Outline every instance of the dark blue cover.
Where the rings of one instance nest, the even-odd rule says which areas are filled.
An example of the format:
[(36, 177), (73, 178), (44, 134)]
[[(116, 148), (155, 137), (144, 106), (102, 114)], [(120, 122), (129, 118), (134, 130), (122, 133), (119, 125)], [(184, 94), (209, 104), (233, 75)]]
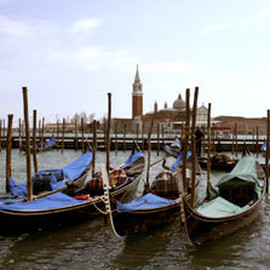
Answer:
[[(170, 168), (171, 173), (172, 172), (176, 172), (175, 171), (182, 166), (183, 160), (183, 152), (181, 152), (178, 157), (175, 161)], [(192, 154), (191, 151), (188, 151), (187, 154), (187, 160), (191, 155)]]
[(131, 202), (123, 204), (117, 201), (117, 211), (120, 212), (126, 212), (140, 210), (147, 209), (151, 209), (166, 206), (175, 203), (175, 201), (170, 199), (165, 199), (167, 198), (160, 197), (151, 193), (150, 193), (131, 201)]
[(17, 183), (11, 176), (9, 179), (10, 190), (14, 197), (26, 197), (27, 195), (27, 187), (26, 183)]
[(91, 151), (88, 151), (83, 154), (77, 159), (76, 160), (65, 167), (63, 169), (64, 174), (65, 178), (66, 178), (73, 181), (74, 180), (80, 176), (82, 175), (82, 174), (85, 170), (91, 163), (92, 162), (93, 154)]
[(0, 204), (0, 209), (7, 210), (26, 210), (24, 211), (31, 210), (52, 210), (56, 208), (70, 206), (78, 204), (85, 202), (84, 200), (77, 200), (67, 195), (60, 192), (56, 193), (30, 202), (21, 202), (10, 204)]
[(261, 151), (266, 151), (266, 148), (267, 142), (264, 142), (264, 143), (261, 148)]
[[(47, 177), (49, 177), (49, 178), (51, 189), (48, 191), (53, 190), (57, 190), (62, 188), (66, 186), (66, 182), (71, 180), (72, 181), (82, 175), (86, 168), (90, 165), (92, 161), (93, 155), (91, 151), (88, 151), (80, 156), (80, 157), (62, 169), (52, 169), (44, 170), (37, 172), (37, 176), (41, 178), (44, 174), (46, 177), (46, 173), (48, 173)], [(26, 197), (27, 195), (27, 184), (25, 183), (17, 183), (14, 179), (10, 178), (11, 180), (9, 183), (12, 194), (16, 197)], [(59, 179), (61, 178), (62, 171), (64, 176), (63, 180)], [(35, 178), (34, 176), (34, 180), (35, 182)]]
[(141, 157), (143, 157), (143, 153), (141, 152), (137, 151), (135, 152), (129, 156), (129, 157), (126, 161), (124, 166), (121, 167), (121, 169), (124, 169), (129, 166), (133, 163), (138, 159)]
[(55, 138), (51, 138), (50, 140), (44, 142), (44, 149), (47, 148), (51, 147), (55, 144), (56, 140)]

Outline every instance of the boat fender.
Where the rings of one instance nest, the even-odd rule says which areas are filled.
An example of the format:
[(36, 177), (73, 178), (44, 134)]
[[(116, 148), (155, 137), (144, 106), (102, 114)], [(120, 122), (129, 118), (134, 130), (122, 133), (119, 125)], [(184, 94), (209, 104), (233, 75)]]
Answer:
[(86, 195), (82, 195), (74, 196), (74, 199), (81, 200), (90, 200), (91, 198), (92, 197), (88, 194)]

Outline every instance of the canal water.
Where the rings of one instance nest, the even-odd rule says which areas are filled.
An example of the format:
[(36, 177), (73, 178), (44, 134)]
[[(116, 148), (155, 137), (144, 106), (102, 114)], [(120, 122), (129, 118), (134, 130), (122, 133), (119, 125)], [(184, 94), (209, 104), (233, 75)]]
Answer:
[[(113, 235), (109, 227), (105, 225), (102, 217), (71, 226), (58, 227), (49, 231), (41, 231), (16, 235), (7, 235), (0, 232), (0, 269), (103, 269), (237, 269), (270, 269), (270, 204), (269, 197), (264, 197), (263, 206), (257, 220), (244, 229), (232, 235), (210, 243), (198, 248), (188, 247), (178, 219), (173, 223), (148, 233), (126, 236), (119, 238)], [(65, 150), (63, 154), (59, 151), (53, 151), (38, 154), (39, 169), (52, 168), (61, 168), (80, 155), (80, 151)], [(12, 151), (12, 174), (16, 180), (25, 181), (26, 161), (25, 155), (17, 150)], [(118, 152), (117, 156), (111, 151), (111, 165), (115, 166), (121, 164), (130, 152)], [(5, 151), (1, 151), (0, 156), (0, 166), (1, 186), (3, 190), (5, 179)], [(105, 152), (98, 152), (97, 163), (105, 162)], [(161, 163), (152, 168), (151, 176), (156, 174), (161, 169)], [(158, 157), (155, 151), (151, 158), (152, 162), (161, 158), (162, 154)], [(136, 196), (141, 195), (143, 183), (141, 181)], [(221, 174), (214, 172), (211, 177), (216, 181)], [(206, 184), (204, 184), (200, 192), (204, 193)], [(173, 162), (169, 159), (168, 163)]]

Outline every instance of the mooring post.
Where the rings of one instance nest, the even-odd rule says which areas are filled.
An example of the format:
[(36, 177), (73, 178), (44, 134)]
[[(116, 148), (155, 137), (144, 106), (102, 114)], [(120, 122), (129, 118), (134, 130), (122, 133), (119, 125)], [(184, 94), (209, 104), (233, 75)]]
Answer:
[(6, 141), (6, 191), (7, 193), (10, 191), (9, 184), (9, 178), (10, 178), (12, 174), (11, 163), (12, 145), (12, 127), (13, 115), (11, 114), (9, 115), (8, 116), (8, 129)]
[(111, 98), (112, 94), (110, 93), (108, 93), (108, 112), (107, 129), (107, 134), (106, 139), (107, 143), (106, 160), (106, 165), (107, 171), (109, 174), (110, 166), (110, 134), (111, 118)]
[(36, 174), (38, 171), (37, 153), (36, 144), (36, 132), (37, 116), (37, 112), (35, 109), (33, 112), (33, 131), (32, 131), (33, 133), (32, 138), (33, 154), (33, 158), (34, 170)]
[(62, 129), (62, 142), (61, 151), (63, 155), (64, 149), (64, 142), (65, 136), (64, 138), (65, 134), (65, 118), (63, 118)]
[(93, 154), (92, 169), (92, 177), (94, 177), (95, 171), (96, 158), (97, 144), (97, 123), (95, 119), (93, 122)]
[(270, 110), (267, 110), (267, 132), (266, 145), (266, 149), (265, 166), (266, 182), (266, 192), (268, 195), (269, 191), (269, 163), (268, 165), (269, 159), (269, 135), (270, 119)]
[(25, 126), (26, 146), (26, 160), (27, 180), (27, 184), (28, 200), (31, 201), (33, 200), (32, 178), (31, 171), (31, 160), (30, 141), (30, 129), (29, 124), (28, 105), (28, 92), (27, 87), (23, 87), (23, 91), (24, 111), (24, 118)]

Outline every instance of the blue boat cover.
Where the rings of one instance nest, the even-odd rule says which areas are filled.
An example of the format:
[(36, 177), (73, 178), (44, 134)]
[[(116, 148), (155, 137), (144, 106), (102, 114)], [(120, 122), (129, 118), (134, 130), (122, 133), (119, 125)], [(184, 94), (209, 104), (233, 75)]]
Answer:
[(9, 204), (0, 204), (0, 209), (7, 210), (26, 210), (24, 211), (30, 210), (28, 211), (35, 210), (51, 210), (62, 207), (70, 206), (78, 204), (85, 202), (84, 200), (77, 200), (61, 192), (59, 192), (30, 202), (21, 202)]
[(55, 144), (56, 140), (55, 138), (51, 138), (50, 140), (44, 142), (44, 149), (47, 148), (51, 147)]
[(151, 193), (149, 193), (147, 194), (131, 201), (131, 202), (123, 204), (117, 201), (117, 211), (120, 212), (126, 212), (139, 210), (148, 209), (152, 209), (169, 205), (175, 203), (175, 201), (173, 200), (168, 199), (160, 197)]
[(11, 193), (12, 193), (14, 197), (26, 197), (27, 195), (27, 187), (26, 183), (18, 183), (11, 177), (9, 178), (9, 182)]
[(141, 152), (137, 151), (135, 152), (129, 156), (129, 157), (126, 161), (124, 166), (121, 167), (121, 169), (124, 169), (129, 166), (133, 163), (138, 159), (141, 157), (143, 157), (143, 153)]
[[(82, 175), (82, 174), (92, 161), (93, 155), (91, 151), (88, 151), (80, 156), (80, 157), (62, 169), (54, 169), (42, 170), (36, 173), (37, 176), (42, 175), (49, 173), (51, 189), (54, 190), (60, 189), (66, 186), (66, 182), (71, 180), (72, 181), (73, 181), (77, 178)], [(10, 178), (10, 181), (9, 181), (11, 193), (16, 197), (26, 197), (27, 195), (27, 184), (25, 183), (17, 183), (14, 179)], [(58, 176), (62, 174), (60, 173), (63, 172), (63, 176), (65, 177), (60, 182)]]
[[(183, 160), (183, 152), (181, 152), (178, 157), (175, 161), (170, 168), (171, 173), (172, 172), (176, 172), (175, 171), (182, 166)], [(187, 160), (191, 155), (192, 154), (191, 151), (188, 151), (187, 154)]]
[(68, 179), (73, 181), (74, 180), (80, 176), (89, 165), (92, 162), (93, 154), (91, 151), (88, 151), (83, 154), (77, 159), (65, 167), (63, 168), (64, 176)]
[(261, 151), (266, 151), (266, 148), (267, 142), (264, 142), (264, 143), (261, 148)]
[(166, 152), (170, 155), (175, 156), (173, 157), (178, 157), (178, 156), (180, 152), (181, 146), (180, 141), (179, 139), (175, 139), (170, 145), (165, 145), (164, 149), (165, 149)]
[(180, 141), (179, 139), (176, 139), (171, 143), (170, 147), (173, 148), (178, 148), (180, 151), (181, 146)]

